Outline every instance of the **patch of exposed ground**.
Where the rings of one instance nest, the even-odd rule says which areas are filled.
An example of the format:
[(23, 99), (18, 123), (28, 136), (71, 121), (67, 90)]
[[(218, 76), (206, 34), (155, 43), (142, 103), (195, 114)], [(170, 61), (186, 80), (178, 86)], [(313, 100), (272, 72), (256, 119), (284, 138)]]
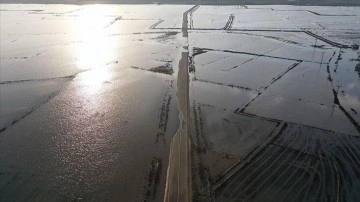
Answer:
[(151, 70), (148, 70), (153, 72), (165, 74), (172, 75), (174, 72), (172, 67), (171, 64), (167, 63), (166, 65), (162, 66), (155, 67), (150, 69)]
[(154, 158), (152, 159), (149, 171), (147, 172), (145, 180), (146, 180), (146, 184), (144, 187), (144, 193), (145, 197), (144, 201), (146, 201), (154, 199), (156, 195), (156, 190), (158, 186), (160, 173), (161, 173), (161, 159), (156, 157), (152, 157)]
[(174, 72), (172, 68), (172, 65), (169, 63), (166, 64), (166, 65), (154, 67), (149, 69), (146, 69), (134, 66), (131, 66), (131, 68), (136, 69), (147, 71), (156, 72), (154, 73), (159, 73), (163, 74), (172, 75)]
[(179, 32), (167, 32), (165, 33), (160, 35), (156, 37), (152, 38), (150, 38), (159, 42), (168, 42), (169, 40), (173, 40), (175, 37)]
[(360, 63), (359, 63), (355, 66), (355, 70), (358, 74), (360, 78)]
[(227, 22), (224, 27), (223, 29), (226, 30), (230, 30), (232, 27), (233, 23), (235, 19), (235, 15), (234, 14), (230, 14), (230, 15)]
[(164, 145), (166, 143), (165, 134), (167, 130), (168, 120), (169, 122), (169, 116), (170, 106), (172, 99), (171, 89), (173, 86), (173, 84), (174, 80), (170, 80), (170, 85), (167, 92), (165, 93), (160, 110), (159, 119), (159, 124), (158, 126), (159, 130), (156, 136), (156, 138), (155, 142), (158, 143), (161, 141), (162, 141)]

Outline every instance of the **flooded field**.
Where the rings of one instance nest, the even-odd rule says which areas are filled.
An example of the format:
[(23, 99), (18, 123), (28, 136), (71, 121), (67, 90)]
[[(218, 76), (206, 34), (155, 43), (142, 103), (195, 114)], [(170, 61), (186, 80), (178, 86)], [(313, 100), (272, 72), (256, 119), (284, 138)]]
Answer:
[(356, 201), (360, 196), (360, 157), (360, 53), (353, 44), (360, 44), (360, 7), (256, 6), (140, 5), (84, 5), (0, 4), (1, 39), (0, 94), (0, 201), (249, 201)]

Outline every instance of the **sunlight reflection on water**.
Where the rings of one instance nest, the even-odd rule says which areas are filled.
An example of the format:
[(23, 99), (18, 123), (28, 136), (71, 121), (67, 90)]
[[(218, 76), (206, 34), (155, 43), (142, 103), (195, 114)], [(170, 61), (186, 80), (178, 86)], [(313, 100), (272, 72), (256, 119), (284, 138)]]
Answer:
[(84, 10), (79, 16), (75, 18), (72, 24), (73, 34), (74, 39), (79, 43), (74, 46), (74, 54), (78, 62), (77, 63), (80, 70), (93, 69), (84, 75), (87, 77), (82, 80), (89, 85), (89, 94), (92, 94), (100, 90), (105, 81), (111, 77), (111, 74), (105, 64), (112, 62), (115, 57), (115, 52), (114, 47), (117, 43), (117, 37), (110, 37), (107, 32), (106, 25), (114, 18), (106, 16), (107, 11), (105, 7), (99, 6), (95, 6), (90, 9)]

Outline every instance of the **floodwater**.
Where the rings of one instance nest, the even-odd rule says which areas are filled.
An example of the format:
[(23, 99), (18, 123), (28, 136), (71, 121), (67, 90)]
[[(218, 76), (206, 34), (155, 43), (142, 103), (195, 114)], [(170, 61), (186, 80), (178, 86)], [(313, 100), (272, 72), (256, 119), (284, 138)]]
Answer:
[(167, 200), (222, 201), (241, 200), (262, 201), (272, 199), (279, 201), (297, 200), (352, 201), (359, 198), (360, 174), (356, 171), (360, 161), (360, 79), (359, 75), (360, 53), (350, 45), (360, 43), (360, 9), (356, 7), (256, 6), (135, 5), (82, 5), (0, 4), (1, 39), (0, 48), (0, 201), (162, 201)]
[[(178, 13), (170, 11), (167, 6), (100, 6), (44, 5), (1, 5), (1, 86), (0, 141), (1, 145), (0, 190), (1, 201), (65, 201), (79, 200), (94, 201), (141, 201), (146, 200), (163, 201), (168, 160), (171, 140), (179, 125), (179, 113), (176, 96), (176, 81), (178, 64), (181, 56), (182, 38), (178, 31), (160, 30), (152, 30), (150, 27), (161, 19), (176, 23)], [(191, 6), (180, 6), (176, 8), (181, 13)], [(156, 9), (153, 15), (146, 15), (147, 9)], [(153, 161), (157, 162), (157, 169), (153, 169)], [(159, 71), (158, 67), (166, 67), (165, 71)]]
[(360, 197), (359, 192), (360, 176), (357, 170), (359, 160), (359, 134), (360, 81), (356, 67), (359, 62), (359, 52), (351, 48), (351, 44), (359, 44), (360, 35), (359, 24), (359, 8), (349, 7), (238, 6), (201, 6), (190, 15), (189, 47), (193, 54), (190, 60), (190, 95), (192, 127), (191, 134), (193, 148), (192, 165), (193, 200), (200, 201), (354, 201)]

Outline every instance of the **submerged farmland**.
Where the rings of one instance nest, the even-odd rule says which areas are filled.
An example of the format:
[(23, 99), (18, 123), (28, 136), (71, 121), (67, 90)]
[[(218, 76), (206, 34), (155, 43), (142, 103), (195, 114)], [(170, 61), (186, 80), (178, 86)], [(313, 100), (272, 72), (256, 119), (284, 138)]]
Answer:
[(199, 201), (356, 201), (360, 196), (360, 138), (360, 54), (356, 44), (360, 44), (360, 7), (256, 6), (142, 5), (83, 5), (1, 4), (0, 122), (0, 201), (7, 201)]

